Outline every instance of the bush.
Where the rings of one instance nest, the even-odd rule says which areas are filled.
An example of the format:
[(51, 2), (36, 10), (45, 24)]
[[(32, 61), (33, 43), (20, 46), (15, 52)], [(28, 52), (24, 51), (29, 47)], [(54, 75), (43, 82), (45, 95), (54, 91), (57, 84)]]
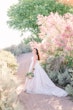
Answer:
[(65, 58), (66, 66), (67, 64), (68, 68), (73, 68), (73, 56), (68, 56), (68, 54)]
[(31, 52), (31, 50), (29, 44), (25, 45), (27, 44), (21, 43), (18, 47), (19, 50), (21, 50), (21, 53), (26, 53)]
[(20, 105), (19, 101), (15, 101), (17, 100), (17, 94), (16, 89), (19, 83), (16, 78), (15, 75), (14, 75), (17, 70), (18, 67), (17, 62), (15, 58), (10, 52), (4, 51), (0, 51), (0, 110), (22, 110), (22, 105)]
[(55, 84), (67, 90), (68, 93), (73, 96), (73, 68), (72, 63), (68, 63), (68, 61), (72, 62), (72, 60), (69, 60), (70, 58), (69, 56), (67, 60), (67, 57), (65, 56), (60, 55), (62, 56), (50, 56), (48, 57), (46, 63), (45, 61), (46, 68), (45, 66), (44, 70), (45, 68), (48, 75)]
[[(10, 72), (11, 73), (13, 74), (16, 73), (17, 69), (17, 62), (14, 56), (9, 52), (5, 51), (1, 51), (0, 54), (0, 69), (5, 68), (4, 67), (5, 65), (6, 69), (7, 67), (9, 72), (8, 73)], [(4, 71), (6, 71), (5, 69)], [(3, 71), (4, 70), (2, 70), (2, 71)], [(0, 70), (0, 71), (1, 71), (1, 70)]]
[(15, 55), (16, 56), (20, 55), (21, 54), (31, 52), (31, 50), (29, 44), (25, 45), (23, 42), (21, 43), (17, 46), (14, 46), (14, 45), (8, 48), (5, 48), (5, 50), (9, 51)]
[(69, 84), (68, 84), (65, 89), (66, 89), (66, 90), (69, 94), (73, 96), (73, 86), (72, 86)]
[(50, 71), (52, 72), (48, 73), (49, 76), (53, 82), (57, 84), (58, 80), (58, 73), (55, 71)]
[(65, 72), (61, 74), (61, 72), (58, 76), (58, 81), (59, 85), (66, 86), (68, 84), (70, 84), (71, 80), (71, 76), (69, 74), (67, 70)]

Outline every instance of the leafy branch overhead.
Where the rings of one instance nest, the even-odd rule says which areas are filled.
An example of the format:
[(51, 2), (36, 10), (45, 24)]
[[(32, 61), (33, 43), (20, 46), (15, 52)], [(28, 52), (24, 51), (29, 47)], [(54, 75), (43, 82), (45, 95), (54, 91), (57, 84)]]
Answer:
[(21, 31), (22, 33), (26, 28), (35, 32), (38, 32), (37, 18), (38, 14), (47, 15), (45, 16), (49, 15), (50, 12), (57, 12), (62, 15), (67, 12), (73, 12), (72, 7), (67, 6), (63, 4), (59, 3), (54, 0), (19, 0), (19, 2), (17, 4), (13, 5), (9, 8), (8, 12), (7, 12), (9, 19), (7, 22), (9, 26), (16, 29)]

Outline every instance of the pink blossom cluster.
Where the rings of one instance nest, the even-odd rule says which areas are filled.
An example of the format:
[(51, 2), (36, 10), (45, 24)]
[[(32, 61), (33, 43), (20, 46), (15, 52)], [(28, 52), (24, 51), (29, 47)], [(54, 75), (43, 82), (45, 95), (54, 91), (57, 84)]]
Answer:
[(53, 13), (51, 12), (49, 16), (38, 15), (37, 20), (37, 24), (39, 25), (39, 29), (40, 31), (39, 36), (42, 40), (42, 42), (38, 45), (40, 45), (39, 48), (44, 51), (47, 52), (49, 51), (54, 52), (58, 49), (60, 48), (64, 51), (63, 52), (67, 51), (69, 52), (73, 50), (73, 14), (67, 13), (62, 16), (57, 13)]

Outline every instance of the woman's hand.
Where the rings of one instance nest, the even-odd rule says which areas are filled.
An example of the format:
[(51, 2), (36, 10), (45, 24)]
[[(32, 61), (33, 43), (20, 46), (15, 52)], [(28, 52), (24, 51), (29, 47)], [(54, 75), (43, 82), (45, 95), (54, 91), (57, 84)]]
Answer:
[(32, 69), (35, 70), (35, 68)]
[(34, 69), (33, 67), (32, 72), (34, 72), (35, 68)]

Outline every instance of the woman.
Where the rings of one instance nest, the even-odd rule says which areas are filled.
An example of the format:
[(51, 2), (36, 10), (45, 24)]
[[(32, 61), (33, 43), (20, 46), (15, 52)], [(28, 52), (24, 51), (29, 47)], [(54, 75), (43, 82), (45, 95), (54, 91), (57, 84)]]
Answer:
[(28, 93), (40, 94), (53, 95), (60, 97), (65, 96), (67, 96), (67, 92), (64, 90), (56, 86), (50, 79), (42, 67), (40, 66), (39, 61), (40, 59), (38, 49), (34, 48), (32, 51), (33, 55), (31, 64), (29, 70), (29, 72), (33, 72), (34, 76), (32, 79), (27, 78), (29, 77), (26, 78), (25, 87), (25, 91)]

